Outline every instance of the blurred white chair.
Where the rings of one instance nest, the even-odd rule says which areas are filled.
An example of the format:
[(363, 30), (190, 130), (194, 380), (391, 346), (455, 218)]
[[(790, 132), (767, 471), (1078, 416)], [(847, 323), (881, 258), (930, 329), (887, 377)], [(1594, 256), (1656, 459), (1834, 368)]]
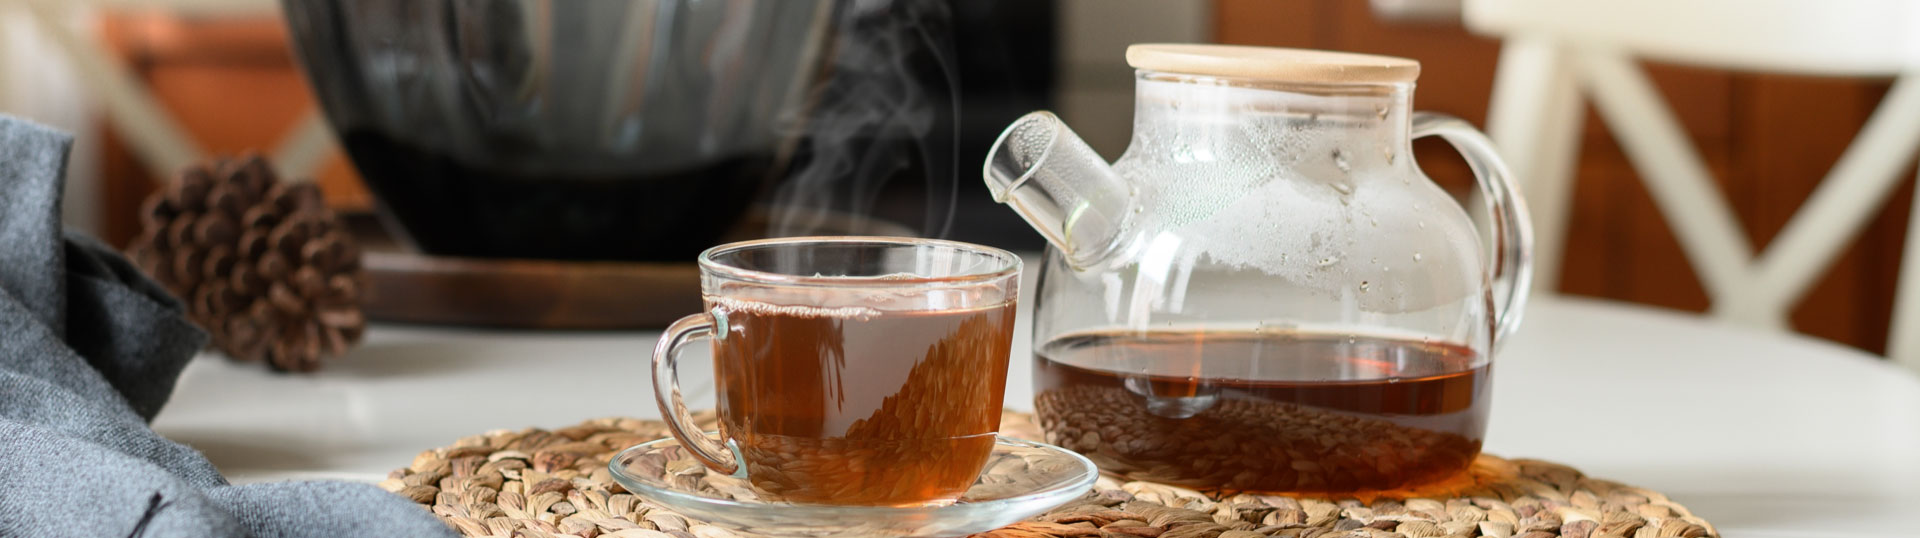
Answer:
[[(1489, 132), (1517, 175), (1535, 213), (1537, 289), (1552, 292), (1557, 284), (1583, 118), (1583, 98), (1591, 101), (1643, 179), (1713, 300), (1711, 315), (1746, 325), (1785, 330), (1790, 310), (1905, 178), (1900, 173), (1920, 147), (1920, 2), (1904, 0), (1467, 0), (1463, 17), (1471, 31), (1504, 39), (1488, 121)], [(1809, 199), (1763, 252), (1752, 253), (1738, 223), (1682, 128), (1634, 58), (1737, 70), (1832, 76), (1898, 77), (1875, 113)], [(1920, 371), (1920, 214), (1910, 218), (1890, 332), (1889, 357)]]
[[(205, 153), (166, 111), (135, 75), (117, 60), (98, 39), (70, 23), (80, 14), (119, 10), (163, 10), (170, 13), (195, 16), (274, 15), (280, 11), (275, 0), (0, 0), (0, 10), (22, 7), (43, 34), (50, 36), (73, 64), (92, 96), (105, 111), (109, 125), (121, 136), (155, 178), (169, 178), (178, 170), (205, 157)], [(321, 164), (332, 143), (325, 123), (314, 110), (309, 112), (279, 143), (271, 158), (285, 177), (309, 179)]]

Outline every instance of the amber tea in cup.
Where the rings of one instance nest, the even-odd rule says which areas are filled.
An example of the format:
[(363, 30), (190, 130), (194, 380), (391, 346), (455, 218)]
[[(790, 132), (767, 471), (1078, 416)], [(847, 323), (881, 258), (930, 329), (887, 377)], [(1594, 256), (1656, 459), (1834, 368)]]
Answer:
[[(764, 495), (787, 502), (858, 505), (919, 505), (956, 500), (976, 479), (992, 448), (999, 425), (1014, 320), (1019, 260), (1005, 251), (954, 242), (896, 238), (835, 237), (764, 240), (718, 246), (700, 256), (706, 312), (680, 319), (663, 336), (654, 356), (657, 397), (674, 435), (700, 460), (720, 472), (742, 474)], [(732, 449), (689, 427), (673, 372), (678, 348), (699, 335), (712, 340), (721, 435)]]

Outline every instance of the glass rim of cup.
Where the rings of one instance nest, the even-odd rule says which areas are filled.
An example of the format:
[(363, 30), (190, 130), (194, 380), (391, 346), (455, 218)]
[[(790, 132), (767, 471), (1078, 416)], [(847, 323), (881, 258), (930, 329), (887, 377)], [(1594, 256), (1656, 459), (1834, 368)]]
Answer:
[[(1009, 251), (984, 245), (951, 240), (890, 236), (845, 236), (803, 236), (759, 239), (727, 243), (709, 248), (698, 256), (698, 264), (702, 270), (712, 274), (743, 281), (768, 284), (843, 287), (938, 287), (974, 285), (992, 282), (1017, 275), (1023, 264), (1021, 258)], [(940, 247), (982, 255), (997, 262), (985, 270), (940, 276), (913, 275), (892, 277), (802, 275), (743, 268), (721, 262), (717, 257), (751, 249), (800, 245), (806, 244), (850, 245), (865, 244), (899, 247)]]

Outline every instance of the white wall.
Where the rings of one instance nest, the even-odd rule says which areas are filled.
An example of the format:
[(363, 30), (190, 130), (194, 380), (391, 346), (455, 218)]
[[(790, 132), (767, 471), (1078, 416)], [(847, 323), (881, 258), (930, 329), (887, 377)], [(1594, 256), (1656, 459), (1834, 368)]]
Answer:
[[(39, 30), (21, 5), (0, 1), (0, 113), (21, 117), (69, 132), (75, 136), (75, 143), (68, 160), (68, 174), (64, 198), (64, 220), (67, 226), (97, 234), (102, 222), (99, 119), (75, 73), (59, 48)], [(81, 28), (84, 21), (74, 20), (69, 22)]]

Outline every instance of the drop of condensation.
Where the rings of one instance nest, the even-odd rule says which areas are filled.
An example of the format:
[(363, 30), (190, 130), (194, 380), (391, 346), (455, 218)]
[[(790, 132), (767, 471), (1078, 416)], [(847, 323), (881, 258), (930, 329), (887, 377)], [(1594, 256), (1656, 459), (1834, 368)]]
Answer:
[(1353, 185), (1344, 181), (1336, 181), (1330, 184), (1332, 188), (1342, 195), (1351, 195), (1354, 189)]
[(1339, 257), (1327, 257), (1321, 259), (1318, 264), (1319, 267), (1325, 267), (1333, 265), (1339, 261)]
[(1387, 118), (1389, 114), (1389, 108), (1384, 106), (1376, 107), (1376, 114), (1378, 118), (1383, 120)]
[(1414, 262), (1420, 262), (1423, 258), (1422, 254), (1418, 252), (1414, 252), (1412, 258)]
[(1337, 168), (1343, 172), (1347, 172), (1350, 171), (1351, 165), (1345, 152), (1339, 149), (1335, 149), (1332, 153), (1332, 157)]
[(1363, 293), (1368, 291), (1370, 287), (1369, 281), (1362, 281), (1359, 285), (1359, 290)]
[(1378, 227), (1378, 223), (1377, 218), (1370, 218), (1370, 224), (1374, 227)]
[(1423, 219), (1422, 221), (1417, 221), (1417, 226), (1421, 229), (1425, 229), (1427, 225), (1426, 224)]
[[(1393, 164), (1397, 154), (1389, 147), (1383, 149), (1383, 153), (1387, 164)], [(1402, 174), (1403, 183), (1409, 181), (1410, 177), (1406, 174)]]

